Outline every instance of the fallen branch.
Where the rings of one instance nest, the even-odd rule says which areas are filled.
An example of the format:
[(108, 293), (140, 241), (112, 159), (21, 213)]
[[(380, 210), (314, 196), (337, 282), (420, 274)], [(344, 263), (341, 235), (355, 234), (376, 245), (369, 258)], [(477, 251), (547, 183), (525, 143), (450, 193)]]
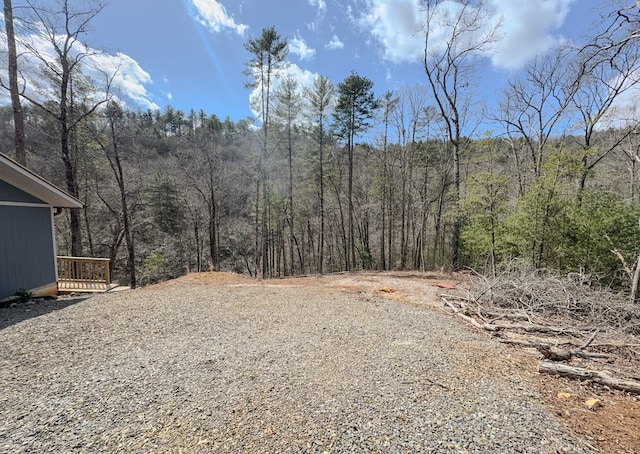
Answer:
[(552, 334), (568, 334), (576, 336), (582, 335), (582, 332), (570, 328), (549, 326), (544, 325), (532, 324), (493, 324), (496, 330), (521, 330), (527, 332), (532, 332)]
[(500, 319), (507, 318), (505, 319), (522, 320), (531, 321), (530, 316), (526, 313), (522, 311), (505, 309), (496, 312), (488, 311), (481, 307), (476, 300), (468, 297), (457, 295), (439, 294), (442, 299), (447, 300), (445, 299), (460, 301), (464, 311), (466, 307), (463, 303), (472, 303), (477, 305), (482, 312), (484, 316), (490, 316), (494, 318), (494, 321)]
[(537, 346), (541, 345), (541, 343), (526, 341), (525, 340), (513, 339), (499, 338), (498, 340), (502, 343), (511, 345), (515, 345), (525, 347), (537, 348)]
[(525, 313), (508, 313), (490, 312), (486, 312), (486, 315), (493, 317), (492, 322), (494, 322), (503, 319), (532, 322), (529, 315)]
[(640, 344), (628, 343), (613, 342), (611, 343), (598, 343), (594, 346), (596, 347), (609, 348), (627, 348), (632, 349), (640, 347)]
[(583, 351), (584, 347), (580, 347), (569, 350), (563, 350), (551, 345), (544, 343), (513, 339), (498, 339), (502, 343), (537, 349), (546, 359), (552, 361), (569, 361), (573, 356), (587, 359), (596, 358), (609, 358), (611, 355), (604, 353), (592, 353)]
[(598, 332), (596, 330), (585, 343), (576, 348), (568, 350), (561, 350), (546, 344), (541, 344), (535, 345), (535, 348), (543, 355), (545, 359), (553, 361), (569, 361), (572, 357), (591, 358), (606, 358), (610, 355), (602, 353), (591, 353), (583, 351), (595, 340)]
[(640, 394), (640, 381), (619, 378), (611, 376), (608, 372), (602, 371), (594, 371), (582, 368), (570, 366), (563, 364), (553, 363), (543, 361), (539, 363), (539, 372), (553, 375), (557, 375), (577, 379), (587, 379), (600, 384), (616, 389), (636, 394)]
[(637, 310), (637, 305), (630, 301), (628, 295), (600, 286), (594, 276), (582, 273), (572, 273), (562, 276), (548, 270), (533, 269), (521, 261), (506, 263), (498, 276), (486, 277), (476, 273), (470, 278), (468, 294), (466, 298), (484, 306), (483, 315), (490, 321), (489, 312), (501, 312), (500, 308), (527, 314), (535, 323), (541, 320), (564, 319), (571, 326), (600, 326), (608, 332), (614, 331), (620, 334), (640, 335), (640, 316)]
[(455, 315), (461, 318), (472, 325), (478, 328), (483, 329), (490, 331), (495, 331), (499, 330), (495, 326), (488, 323), (479, 323), (473, 318), (464, 314), (463, 309), (457, 308), (445, 298), (443, 296), (442, 298), (445, 304), (446, 305), (453, 310)]
[(610, 355), (603, 353), (593, 353), (585, 352), (579, 349), (567, 350), (562, 350), (554, 348), (551, 346), (542, 344), (534, 345), (534, 346), (544, 357), (546, 359), (552, 361), (569, 361), (572, 357), (589, 358), (608, 358)]
[(471, 298), (467, 297), (458, 295), (448, 294), (440, 294), (439, 296), (442, 298), (446, 298), (456, 300), (458, 300), (470, 302), (474, 302), (476, 301)]
[(574, 330), (569, 328), (549, 326), (530, 323), (525, 324), (492, 323), (488, 322), (480, 323), (470, 316), (466, 314), (470, 313), (462, 302), (461, 307), (457, 307), (445, 298), (441, 297), (445, 304), (454, 311), (454, 314), (476, 327), (490, 331), (510, 330), (551, 334), (567, 334), (575, 336), (581, 336), (583, 332)]

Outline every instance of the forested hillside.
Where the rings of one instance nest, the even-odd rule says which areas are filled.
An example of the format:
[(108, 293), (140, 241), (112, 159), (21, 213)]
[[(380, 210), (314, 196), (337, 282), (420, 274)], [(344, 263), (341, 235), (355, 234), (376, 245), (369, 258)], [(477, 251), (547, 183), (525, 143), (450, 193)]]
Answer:
[[(283, 76), (287, 61), (287, 40), (271, 27), (246, 42), (246, 68), (226, 68), (263, 94), (253, 100), (257, 117), (234, 122), (224, 112), (180, 111), (169, 106), (160, 111), (140, 111), (120, 103), (118, 95), (82, 72), (83, 58), (61, 46), (55, 60), (42, 65), (42, 89), (38, 98), (22, 94), (26, 166), (83, 200), (86, 208), (77, 214), (66, 210), (56, 218), (60, 254), (110, 257), (115, 281), (140, 286), (199, 270), (231, 270), (259, 278), (365, 269), (398, 269), (471, 268), (493, 274), (502, 262), (518, 258), (538, 267), (580, 273), (621, 288), (629, 285), (640, 246), (639, 213), (640, 140), (634, 97), (639, 72), (638, 7), (604, 10), (603, 26), (581, 42), (568, 43), (534, 59), (504, 82), (503, 92), (492, 106), (484, 109), (473, 91), (473, 71), (479, 52), (500, 38), (489, 34), (470, 42), (475, 10), (460, 9), (447, 48), (425, 49), (424, 83), (380, 94), (367, 76), (356, 71), (340, 82), (317, 76), (312, 89), (304, 89), (295, 80)], [(0, 152), (22, 159), (16, 151), (14, 111), (11, 105), (0, 108)], [(81, 38), (81, 24), (64, 30), (70, 44)], [(427, 13), (425, 30), (428, 39), (431, 24)], [(3, 73), (2, 84), (11, 88)]]

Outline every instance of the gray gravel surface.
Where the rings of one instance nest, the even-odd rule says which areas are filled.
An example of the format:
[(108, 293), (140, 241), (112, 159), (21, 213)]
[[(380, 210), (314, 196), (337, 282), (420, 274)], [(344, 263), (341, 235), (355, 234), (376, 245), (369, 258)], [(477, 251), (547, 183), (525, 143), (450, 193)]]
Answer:
[(589, 452), (543, 406), (528, 376), (505, 348), (486, 335), (474, 333), (453, 318), (430, 307), (324, 287), (254, 284), (178, 287), (162, 286), (94, 297), (81, 301), (51, 301), (0, 310), (0, 451), (13, 453), (54, 452), (365, 452), (398, 453), (423, 452), (481, 452), (528, 453)]

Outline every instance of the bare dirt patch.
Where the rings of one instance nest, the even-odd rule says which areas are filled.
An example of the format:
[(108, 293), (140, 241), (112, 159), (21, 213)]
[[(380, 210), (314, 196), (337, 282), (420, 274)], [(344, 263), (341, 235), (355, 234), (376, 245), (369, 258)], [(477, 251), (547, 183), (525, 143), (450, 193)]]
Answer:
[[(640, 400), (625, 393), (613, 390), (594, 384), (564, 378), (539, 375), (540, 391), (547, 404), (563, 422), (572, 428), (575, 433), (585, 438), (587, 442), (603, 452), (609, 453), (632, 454), (640, 453)], [(584, 403), (591, 399), (596, 399), (601, 402), (592, 410)]]
[[(343, 273), (289, 277), (260, 280), (255, 280), (243, 275), (227, 272), (214, 272), (192, 273), (179, 278), (147, 287), (161, 289), (166, 288), (183, 287), (187, 288), (195, 285), (288, 286), (298, 286), (307, 288), (316, 287), (321, 288), (326, 287), (354, 294), (359, 294), (365, 297), (380, 297), (398, 302), (404, 302), (441, 308), (442, 304), (438, 295), (445, 293), (456, 294), (458, 287), (465, 288), (466, 277), (461, 274), (402, 272), (372, 272)], [(451, 288), (443, 288), (437, 284), (445, 284)]]
[(254, 282), (253, 280), (246, 276), (240, 274), (228, 272), (205, 272), (201, 273), (191, 273), (179, 278), (153, 285), (152, 288), (181, 287), (186, 287), (194, 285), (214, 285), (237, 284), (248, 284)]

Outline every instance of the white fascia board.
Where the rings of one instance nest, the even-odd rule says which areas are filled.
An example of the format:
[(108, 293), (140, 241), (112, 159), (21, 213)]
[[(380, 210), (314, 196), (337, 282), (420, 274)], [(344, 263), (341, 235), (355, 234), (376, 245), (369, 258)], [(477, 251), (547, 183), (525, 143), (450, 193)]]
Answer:
[(54, 207), (63, 208), (82, 208), (84, 205), (81, 201), (59, 188), (44, 179), (30, 170), (14, 161), (4, 154), (0, 153), (0, 179), (17, 188), (33, 196)]

